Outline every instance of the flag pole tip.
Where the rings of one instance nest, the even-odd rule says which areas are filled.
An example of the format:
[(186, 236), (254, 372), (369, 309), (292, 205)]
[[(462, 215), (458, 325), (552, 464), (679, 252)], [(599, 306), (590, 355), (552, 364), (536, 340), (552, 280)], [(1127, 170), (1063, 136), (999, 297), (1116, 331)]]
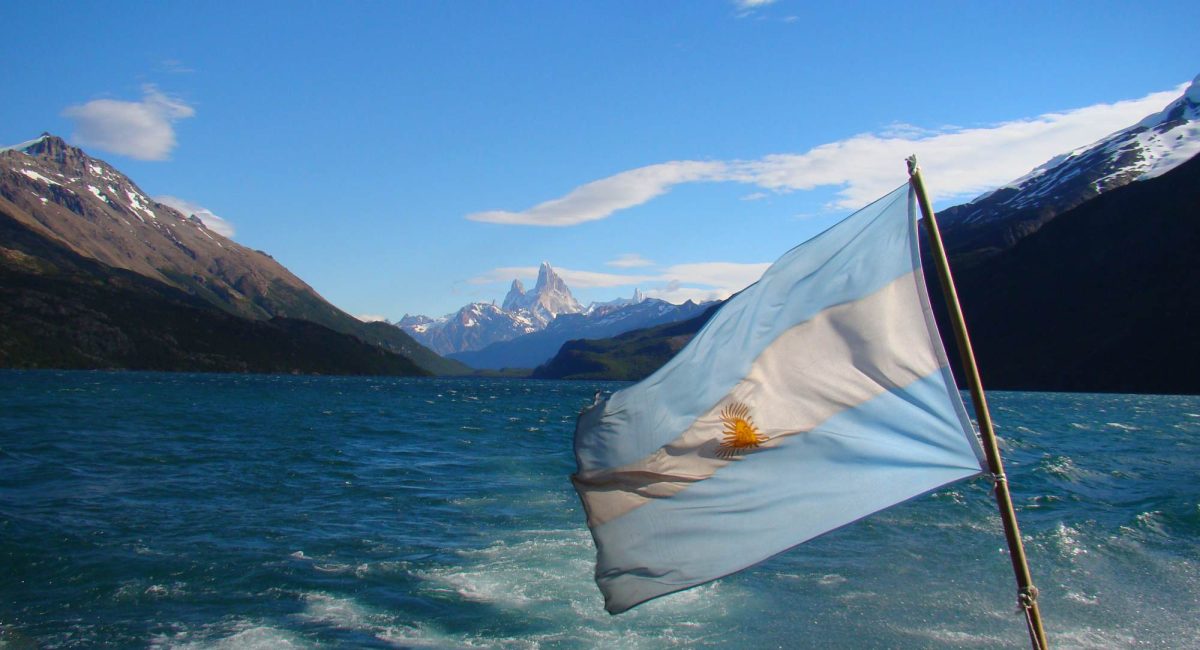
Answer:
[(908, 167), (908, 172), (910, 176), (914, 175), (918, 168), (917, 158), (915, 154), (913, 154), (906, 158), (906, 160)]

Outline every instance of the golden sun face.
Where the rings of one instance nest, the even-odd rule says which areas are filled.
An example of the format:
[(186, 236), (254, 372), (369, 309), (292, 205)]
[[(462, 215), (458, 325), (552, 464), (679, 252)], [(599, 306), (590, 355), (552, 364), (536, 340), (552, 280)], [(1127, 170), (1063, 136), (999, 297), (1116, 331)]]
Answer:
[(722, 410), (720, 418), (724, 426), (724, 438), (720, 445), (717, 453), (724, 458), (742, 453), (749, 449), (756, 448), (762, 443), (767, 441), (768, 437), (761, 434), (751, 420), (748, 406), (736, 402), (727, 406)]

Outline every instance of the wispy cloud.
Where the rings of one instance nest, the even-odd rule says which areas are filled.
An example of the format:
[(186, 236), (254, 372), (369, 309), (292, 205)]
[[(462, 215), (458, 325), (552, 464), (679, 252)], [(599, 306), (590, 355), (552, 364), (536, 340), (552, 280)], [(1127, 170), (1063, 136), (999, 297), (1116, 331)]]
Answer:
[[(759, 279), (770, 263), (705, 262), (675, 265), (654, 273), (632, 274), (607, 273), (561, 268), (554, 269), (570, 287), (578, 289), (624, 287), (642, 287), (645, 295), (675, 303), (681, 303), (689, 299), (699, 302), (726, 298)], [(537, 276), (538, 267), (499, 267), (468, 281), (478, 285), (509, 283), (513, 279), (529, 280)]]
[(92, 147), (142, 160), (165, 160), (177, 144), (173, 125), (176, 121), (194, 116), (195, 110), (182, 100), (164, 95), (154, 85), (143, 85), (143, 99), (135, 102), (107, 99), (99, 99), (66, 108), (62, 114), (75, 123), (74, 141), (84, 146)]
[(919, 157), (935, 200), (972, 196), (1017, 178), (1056, 155), (1085, 146), (1156, 111), (1180, 95), (1186, 84), (1173, 90), (1149, 94), (1139, 99), (1091, 106), (975, 128), (945, 127), (933, 130), (900, 123), (892, 124), (877, 133), (866, 133), (815, 147), (803, 153), (774, 154), (755, 160), (713, 161), (672, 161), (629, 170), (580, 186), (565, 195), (520, 212), (493, 211), (470, 214), (468, 219), (497, 223), (543, 226), (570, 226), (607, 217), (618, 211), (640, 205), (671, 190), (676, 185), (704, 182), (736, 182), (779, 193), (831, 186), (840, 188), (828, 209), (857, 209), (902, 183), (906, 177), (904, 158), (915, 152)]
[(774, 4), (777, 0), (733, 0), (733, 3), (736, 8), (741, 11), (749, 11), (769, 5)]
[(354, 317), (362, 322), (366, 323), (375, 322), (385, 322), (389, 320), (385, 316), (373, 314), (359, 314)]
[(161, 70), (173, 74), (188, 74), (196, 72), (196, 70), (177, 59), (164, 59), (159, 66)]
[(604, 263), (608, 266), (619, 268), (636, 268), (654, 266), (654, 262), (646, 259), (638, 254), (624, 254), (617, 258)]
[(491, 211), (469, 214), (467, 218), (476, 221), (507, 224), (550, 226), (569, 226), (610, 216), (613, 212), (642, 204), (667, 191), (676, 184), (722, 180), (727, 164), (719, 162), (674, 161), (634, 169), (582, 185), (561, 198), (547, 201), (523, 212)]
[(216, 233), (228, 238), (232, 238), (236, 231), (230, 222), (214, 213), (210, 210), (193, 202), (170, 195), (157, 195), (154, 199), (177, 210), (186, 216), (194, 215), (202, 221), (206, 227)]
[(773, 4), (778, 0), (731, 0), (734, 10), (734, 16), (739, 19), (747, 18), (755, 14), (759, 10)]

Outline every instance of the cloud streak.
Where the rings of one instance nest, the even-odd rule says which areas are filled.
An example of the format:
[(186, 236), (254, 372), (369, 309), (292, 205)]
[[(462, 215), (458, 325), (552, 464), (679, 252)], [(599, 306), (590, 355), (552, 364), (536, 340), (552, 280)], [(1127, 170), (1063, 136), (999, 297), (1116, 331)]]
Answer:
[(143, 99), (135, 102), (107, 99), (93, 100), (81, 105), (71, 106), (63, 110), (62, 115), (72, 120), (76, 127), (71, 139), (81, 145), (96, 148), (141, 160), (166, 160), (176, 145), (174, 122), (194, 116), (195, 110), (183, 101), (163, 94), (154, 85), (143, 85)]
[(642, 204), (666, 192), (673, 186), (684, 183), (723, 180), (726, 164), (720, 162), (674, 161), (634, 169), (582, 185), (561, 198), (550, 200), (522, 212), (493, 211), (474, 213), (467, 216), (470, 220), (493, 223), (550, 226), (570, 226), (607, 217), (616, 211)]
[[(468, 220), (504, 224), (563, 227), (598, 220), (647, 202), (670, 191), (675, 186), (688, 183), (729, 182), (751, 185), (761, 191), (785, 193), (832, 186), (838, 188), (836, 199), (827, 208), (847, 211), (861, 207), (905, 181), (904, 158), (916, 152), (928, 177), (936, 180), (930, 188), (934, 200), (970, 197), (1021, 176), (1058, 154), (1086, 146), (1159, 110), (1181, 94), (1186, 83), (1173, 90), (1153, 93), (1139, 99), (1091, 106), (975, 128), (948, 127), (935, 131), (905, 124), (893, 124), (878, 133), (866, 133), (815, 147), (803, 153), (772, 154), (756, 160), (712, 161), (673, 161), (637, 168), (584, 184), (564, 195), (519, 212), (491, 211), (469, 214)], [(747, 197), (761, 198), (757, 192)]]
[(158, 195), (153, 198), (159, 202), (177, 210), (185, 216), (196, 216), (210, 230), (227, 238), (232, 239), (236, 231), (230, 222), (214, 213), (210, 210), (193, 202), (170, 195)]
[(625, 254), (604, 264), (618, 268), (636, 268), (654, 266), (654, 263), (638, 254)]

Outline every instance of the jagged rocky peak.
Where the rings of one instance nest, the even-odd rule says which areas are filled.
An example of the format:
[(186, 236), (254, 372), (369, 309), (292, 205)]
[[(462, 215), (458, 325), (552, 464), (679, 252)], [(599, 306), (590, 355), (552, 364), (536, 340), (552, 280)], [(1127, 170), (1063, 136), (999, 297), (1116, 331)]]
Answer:
[(506, 311), (514, 311), (522, 307), (526, 293), (523, 285), (519, 279), (514, 279), (508, 292), (502, 304), (502, 308)]
[(532, 312), (537, 320), (541, 321), (543, 325), (562, 313), (577, 313), (584, 310), (565, 283), (548, 262), (542, 262), (534, 288), (527, 293), (519, 279), (514, 279), (502, 305), (505, 311), (514, 312), (525, 310)]
[(565, 291), (569, 292), (563, 280), (556, 274), (551, 266), (548, 262), (544, 261), (540, 264), (539, 273), (535, 287), (534, 292), (540, 294), (547, 290), (556, 291)]
[(539, 271), (538, 279), (533, 291), (526, 295), (531, 298), (528, 303), (529, 307), (537, 315), (544, 315), (550, 320), (560, 314), (581, 312), (583, 308), (574, 297), (564, 281), (554, 271), (548, 262), (542, 262)]
[(58, 136), (44, 132), (36, 139), (14, 147), (26, 154), (32, 156), (45, 158), (63, 166), (76, 169), (81, 169), (89, 158), (81, 149), (71, 146)]

